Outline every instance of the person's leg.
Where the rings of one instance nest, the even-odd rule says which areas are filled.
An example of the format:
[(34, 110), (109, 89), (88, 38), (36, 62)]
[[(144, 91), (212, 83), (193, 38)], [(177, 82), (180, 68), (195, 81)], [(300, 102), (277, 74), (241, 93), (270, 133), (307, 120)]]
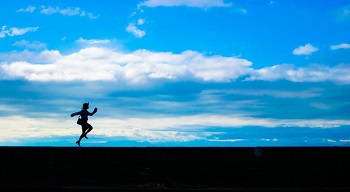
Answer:
[(82, 126), (82, 133), (79, 139), (76, 143), (80, 146), (80, 142), (83, 137), (85, 137), (85, 132), (87, 129), (87, 127), (84, 123)]
[(88, 139), (87, 135), (93, 128), (88, 122), (87, 124), (87, 129), (85, 133), (85, 138)]

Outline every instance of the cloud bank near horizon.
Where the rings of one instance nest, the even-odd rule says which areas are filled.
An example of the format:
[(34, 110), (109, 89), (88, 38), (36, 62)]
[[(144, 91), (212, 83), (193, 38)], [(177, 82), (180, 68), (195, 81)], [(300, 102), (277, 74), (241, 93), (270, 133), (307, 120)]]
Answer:
[[(93, 125), (99, 128), (94, 130), (94, 135), (101, 136), (106, 139), (116, 137), (123, 137), (133, 141), (157, 143), (158, 142), (185, 142), (199, 140), (205, 140), (216, 137), (219, 142), (220, 138), (232, 129), (237, 129), (248, 126), (254, 126), (270, 128), (303, 128), (316, 129), (320, 128), (325, 129), (339, 128), (341, 126), (350, 126), (350, 121), (344, 120), (334, 120), (316, 119), (312, 120), (292, 119), (282, 119), (260, 118), (209, 115), (203, 114), (201, 115), (169, 117), (145, 118), (128, 118), (124, 119), (106, 118), (98, 118), (93, 120)], [(12, 142), (24, 138), (38, 138), (70, 136), (76, 136), (80, 133), (75, 124), (76, 118), (59, 119), (55, 118), (30, 118), (19, 116), (10, 116), (2, 121), (0, 133), (0, 142)], [(216, 131), (220, 126), (222, 129)], [(214, 129), (209, 131), (212, 127)]]

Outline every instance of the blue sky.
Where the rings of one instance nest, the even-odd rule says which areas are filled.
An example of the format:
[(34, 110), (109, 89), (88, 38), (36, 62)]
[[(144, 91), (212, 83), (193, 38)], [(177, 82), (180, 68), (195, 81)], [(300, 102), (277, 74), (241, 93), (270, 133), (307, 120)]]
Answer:
[(350, 0), (331, 1), (273, 0), (246, 1), (222, 0), (155, 0), (103, 1), (89, 0), (59, 1), (25, 1), (15, 0), (4, 3), (0, 8), (0, 84), (2, 88), (0, 96), (0, 146), (74, 146), (82, 130), (69, 115), (80, 110), (83, 102), (90, 102), (90, 108), (99, 107), (99, 112), (88, 120), (94, 127), (88, 140), (81, 141), (83, 146), (323, 146), (346, 146), (350, 144)]

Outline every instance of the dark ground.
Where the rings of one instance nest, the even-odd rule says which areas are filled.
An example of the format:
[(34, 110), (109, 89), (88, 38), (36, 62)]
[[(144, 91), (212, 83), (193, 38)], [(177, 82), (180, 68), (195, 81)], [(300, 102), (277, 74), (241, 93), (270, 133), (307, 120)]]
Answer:
[(205, 148), (201, 147), (197, 148), (153, 147), (128, 148), (48, 147), (0, 147), (0, 191), (84, 191), (113, 191), (136, 190), (144, 191), (163, 190), (215, 190), (246, 191), (350, 191), (350, 147), (258, 147)]

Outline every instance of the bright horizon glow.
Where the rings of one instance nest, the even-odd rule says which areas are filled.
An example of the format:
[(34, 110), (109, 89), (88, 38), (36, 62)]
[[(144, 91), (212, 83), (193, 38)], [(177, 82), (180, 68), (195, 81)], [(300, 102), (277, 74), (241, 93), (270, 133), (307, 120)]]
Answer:
[(100, 110), (88, 120), (94, 127), (88, 140), (82, 140), (82, 146), (348, 146), (350, 139), (349, 101), (350, 89), (350, 31), (349, 2), (344, 0), (335, 2), (319, 1), (316, 6), (311, 2), (264, 0), (251, 3), (241, 0), (171, 0), (167, 1), (153, 0), (134, 0), (126, 2), (109, 1), (104, 3), (96, 1), (50, 1), (44, 2), (16, 0), (4, 3), (1, 9), (2, 19), (0, 26), (0, 82), (2, 89), (0, 96), (0, 146), (74, 146), (82, 130), (69, 115), (80, 110), (83, 103), (90, 101), (90, 112), (96, 107)]

